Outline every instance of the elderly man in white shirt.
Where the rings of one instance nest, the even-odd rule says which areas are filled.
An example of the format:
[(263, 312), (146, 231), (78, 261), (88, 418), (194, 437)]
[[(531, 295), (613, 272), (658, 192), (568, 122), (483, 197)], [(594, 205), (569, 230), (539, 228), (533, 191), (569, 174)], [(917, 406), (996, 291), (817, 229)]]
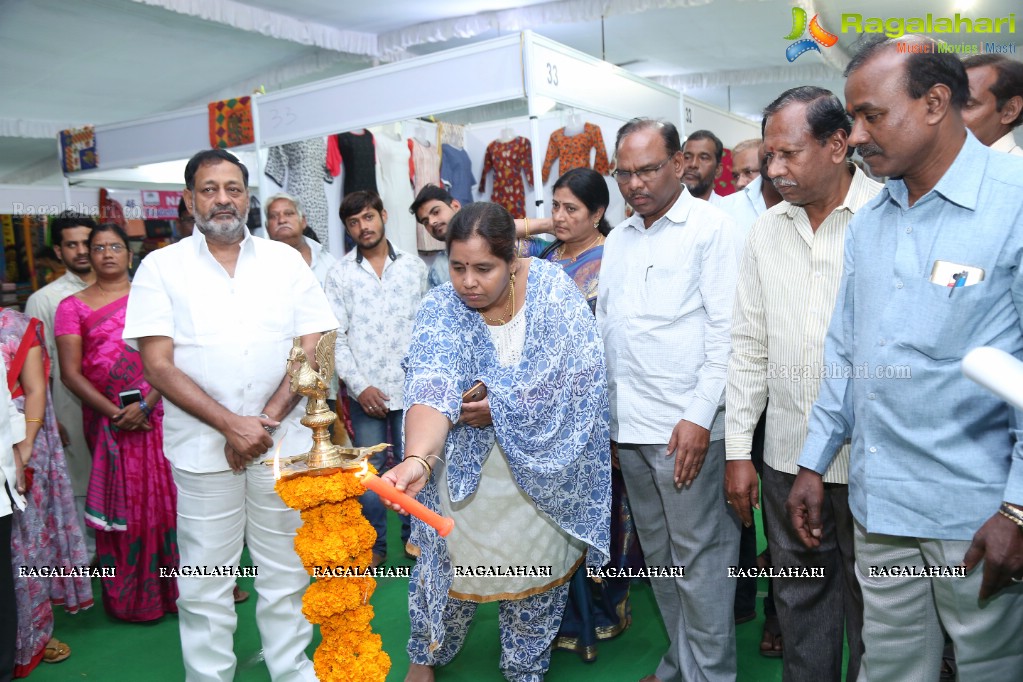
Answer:
[[(402, 436), (405, 373), (401, 365), (410, 345), (414, 321), (422, 298), (428, 289), (428, 268), (418, 256), (395, 248), (386, 237), (387, 212), (379, 195), (372, 191), (356, 191), (345, 196), (338, 213), (356, 247), (347, 253), (328, 277), (326, 293), (339, 323), (335, 354), (337, 372), (353, 399), (350, 404), (354, 446), (368, 446), (383, 442), (392, 442), (396, 461), (403, 459)], [(386, 558), (386, 509), (375, 492), (367, 492), (360, 498), (364, 515), (378, 533), (373, 548), (373, 565), (380, 565)], [(386, 452), (371, 455), (370, 461), (378, 471), (385, 465)], [(410, 531), (406, 515), (402, 525), (402, 540), (407, 541)]]
[[(247, 170), (231, 153), (216, 149), (197, 153), (185, 167), (186, 197), (196, 221), (197, 233), (144, 258), (134, 280), (128, 306), (124, 338), (140, 348), (147, 380), (165, 395), (164, 445), (178, 491), (178, 540), (182, 566), (238, 566), (244, 541), (258, 570), (255, 582), (259, 597), (256, 611), (267, 667), (273, 681), (316, 680), (312, 664), (305, 653), (313, 632), (301, 611), (301, 599), (310, 580), (292, 546), (300, 515), (286, 506), (275, 492), (272, 471), (258, 463), (277, 443), (283, 455), (304, 453), (311, 445), (311, 434), (298, 423), (303, 410), (291, 392), (283, 367), (295, 336), (311, 359), (320, 333), (336, 328), (336, 321), (313, 273), (295, 250), (286, 245), (251, 237), (244, 223), (248, 213)], [(232, 680), (237, 666), (232, 643), (237, 618), (232, 598), (233, 576), (212, 578), (180, 577), (178, 602), (180, 634), (187, 680)]]
[[(11, 547), (12, 535), (13, 511), (15, 506), (21, 510), (25, 509), (26, 501), (24, 497), (24, 477), (20, 458), (14, 451), (14, 445), (26, 438), (24, 417), (17, 409), (11, 397), (6, 381), (0, 381), (0, 455), (0, 680), (9, 680), (13, 674), (15, 664), (17, 617)], [(7, 370), (2, 357), (0, 357), (0, 376), (6, 376)]]
[(266, 223), (267, 235), (271, 240), (283, 242), (297, 250), (313, 272), (321, 286), (325, 286), (327, 276), (337, 263), (337, 259), (317, 241), (304, 235), (307, 224), (306, 218), (299, 199), (287, 193), (281, 192), (267, 198), (266, 215)]
[(652, 578), (651, 583), (670, 642), (656, 672), (643, 680), (665, 682), (687, 680), (734, 681), (736, 673), (733, 609), (735, 582), (726, 569), (737, 562), (739, 521), (723, 500), (724, 437), (723, 402), (729, 347), (729, 332), (736, 274), (733, 220), (708, 202), (696, 200), (682, 184), (683, 158), (677, 129), (671, 124), (636, 118), (617, 132), (615, 177), (622, 195), (637, 213), (614, 229), (606, 240), (599, 281), (597, 317), (605, 344), (611, 409), (611, 438), (619, 444), (619, 459), (647, 566), (685, 566), (685, 578)]
[(91, 232), (96, 226), (95, 221), (87, 216), (67, 211), (56, 217), (49, 228), (55, 253), (66, 269), (63, 275), (34, 293), (28, 298), (25, 309), (26, 314), (42, 321), (47, 352), (51, 361), (51, 386), (54, 410), (59, 424), (71, 482), (75, 498), (77, 515), (87, 544), (89, 557), (95, 556), (95, 530), (85, 525), (85, 502), (92, 466), (92, 453), (89, 449), (84, 435), (82, 403), (61, 381), (55, 338), (53, 332), (56, 309), (63, 299), (84, 289), (94, 281), (87, 241)]

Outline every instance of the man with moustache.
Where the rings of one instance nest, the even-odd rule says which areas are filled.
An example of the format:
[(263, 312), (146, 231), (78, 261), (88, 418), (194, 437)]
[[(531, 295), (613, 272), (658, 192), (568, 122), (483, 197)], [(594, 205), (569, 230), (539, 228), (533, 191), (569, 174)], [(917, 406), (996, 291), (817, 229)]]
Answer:
[[(733, 150), (733, 175), (737, 191), (723, 198), (717, 206), (734, 218), (737, 230), (735, 244), (740, 260), (744, 248), (747, 234), (760, 215), (783, 200), (768, 176), (761, 139), (754, 138), (738, 143)], [(780, 657), (784, 649), (773, 596), (773, 581), (769, 581), (768, 592), (764, 599), (765, 620), (759, 647), (760, 654), (767, 657)], [(744, 577), (737, 580), (734, 614), (738, 625), (756, 617), (757, 577)], [(748, 571), (758, 565), (756, 527), (752, 520), (748, 525), (744, 524), (741, 530), (738, 566)], [(751, 454), (753, 464), (758, 475), (762, 475), (766, 414), (761, 414), (753, 435)], [(771, 565), (769, 527), (762, 517), (762, 529), (767, 545), (761, 556), (766, 565)]]
[(90, 557), (95, 557), (95, 531), (85, 524), (85, 501), (91, 470), (92, 454), (85, 440), (81, 402), (61, 381), (53, 328), (56, 309), (63, 299), (84, 289), (96, 279), (91, 266), (87, 241), (96, 224), (94, 220), (84, 215), (66, 211), (57, 216), (50, 224), (51, 241), (57, 258), (67, 268), (63, 275), (31, 295), (26, 302), (25, 314), (42, 321), (46, 348), (51, 361), (51, 383), (54, 411), (58, 421), (74, 495), (79, 523), (83, 531)]
[[(1023, 270), (1023, 159), (988, 149), (966, 130), (960, 111), (969, 99), (968, 77), (958, 57), (936, 50), (934, 40), (913, 36), (868, 41), (846, 68), (846, 109), (854, 117), (849, 143), (856, 146), (873, 174), (890, 178), (878, 196), (862, 208), (847, 229), (844, 272), (825, 346), (825, 365), (834, 368), (822, 383), (798, 463), (800, 470), (787, 502), (792, 521), (804, 544), (813, 549), (828, 541), (822, 528), (823, 476), (850, 436), (849, 501), (855, 524), (855, 560), (864, 602), (862, 680), (937, 680), (945, 632), (952, 639), (961, 680), (1016, 680), (1023, 665), (1023, 448), (1018, 425), (1023, 415), (961, 374), (960, 361), (972, 347), (990, 346), (1023, 356)], [(929, 567), (948, 570), (963, 564), (968, 572), (965, 578), (911, 575)]]
[(613, 174), (623, 196), (636, 212), (608, 235), (600, 271), (597, 316), (606, 348), (612, 440), (618, 442), (619, 460), (647, 566), (685, 566), (685, 578), (651, 578), (651, 583), (670, 643), (655, 673), (643, 678), (647, 682), (677, 682), (681, 680), (732, 681), (736, 675), (733, 605), (736, 580), (728, 576), (727, 567), (737, 563), (739, 520), (724, 502), (724, 425), (723, 402), (736, 271), (733, 220), (708, 202), (696, 200), (681, 182), (685, 166), (677, 129), (672, 124), (636, 118), (619, 129), (615, 147), (616, 169)]
[(688, 136), (683, 147), (683, 159), (684, 167), (682, 180), (692, 196), (708, 201), (713, 204), (717, 204), (724, 198), (713, 191), (714, 183), (722, 172), (723, 142), (709, 130), (697, 130)]
[[(426, 266), (419, 257), (395, 248), (385, 237), (386, 211), (378, 194), (370, 190), (351, 192), (343, 200), (338, 213), (348, 234), (356, 243), (328, 276), (326, 292), (339, 323), (335, 354), (337, 373), (355, 399), (350, 405), (355, 447), (360, 447), (385, 442), (393, 443), (395, 462), (403, 459), (402, 439), (403, 395), (405, 374), (401, 364), (410, 344), (413, 325), (420, 302), (428, 287)], [(372, 561), (374, 567), (386, 561), (386, 509), (375, 492), (365, 492), (360, 499), (364, 515), (377, 532)], [(370, 456), (370, 463), (382, 474), (386, 458), (386, 451)]]
[(748, 237), (741, 264), (733, 320), (726, 407), (726, 496), (745, 524), (750, 525), (760, 498), (751, 449), (758, 421), (770, 396), (763, 471), (764, 519), (771, 527), (772, 562), (781, 567), (823, 567), (823, 577), (772, 580), (781, 632), (786, 644), (782, 677), (787, 681), (841, 679), (844, 640), (848, 635), (850, 652), (845, 679), (856, 680), (861, 654), (862, 600), (853, 567), (853, 525), (848, 503), (848, 446), (842, 447), (825, 474), (823, 545), (808, 553), (788, 521), (784, 505), (798, 470), (796, 459), (806, 433), (806, 420), (819, 386), (824, 340), (841, 278), (846, 227), (856, 212), (882, 189), (848, 161), (850, 124), (840, 101), (829, 90), (808, 86), (787, 90), (763, 110), (764, 148), (769, 178), (785, 199), (758, 219)]
[(970, 97), (963, 109), (964, 123), (982, 143), (996, 150), (1023, 157), (1023, 149), (1015, 141), (1013, 130), (1023, 124), (1023, 63), (1012, 60), (1000, 54), (978, 54), (967, 57), (964, 61), (970, 87)]
[[(190, 237), (150, 254), (143, 260), (131, 287), (123, 338), (140, 349), (147, 380), (165, 396), (164, 450), (172, 464), (177, 493), (177, 534), (182, 566), (238, 566), (244, 541), (259, 572), (254, 581), (259, 596), (256, 612), (267, 667), (273, 681), (316, 680), (312, 664), (304, 652), (312, 638), (312, 628), (302, 615), (301, 602), (309, 579), (292, 545), (301, 518), (275, 492), (272, 471), (259, 462), (276, 445), (284, 454), (299, 454), (311, 448), (311, 433), (298, 422), (303, 412), (283, 367), (296, 336), (311, 359), (321, 333), (337, 326), (330, 307), (311, 270), (292, 247), (252, 236), (245, 225), (248, 212), (247, 170), (229, 151), (215, 149), (199, 152), (186, 164), (184, 198), (196, 220), (197, 231)], [(231, 574), (220, 577), (177, 577), (180, 638), (187, 680), (232, 681), (236, 667), (232, 638), (238, 621), (231, 594), (235, 579)]]
[(267, 199), (266, 218), (266, 226), (268, 237), (272, 240), (282, 242), (297, 250), (316, 277), (321, 286), (325, 286), (327, 276), (337, 263), (336, 259), (318, 242), (306, 235), (307, 221), (299, 199), (287, 193), (282, 192), (273, 195)]

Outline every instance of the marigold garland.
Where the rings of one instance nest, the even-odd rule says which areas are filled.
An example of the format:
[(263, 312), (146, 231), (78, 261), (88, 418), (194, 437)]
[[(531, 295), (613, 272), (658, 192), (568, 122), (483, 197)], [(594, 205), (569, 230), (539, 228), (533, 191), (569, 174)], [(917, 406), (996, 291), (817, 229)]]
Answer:
[[(295, 542), (296, 551), (310, 575), (327, 569), (366, 568), (371, 561), (375, 532), (363, 515), (357, 498), (366, 490), (352, 472), (339, 471), (325, 476), (297, 476), (277, 481), (276, 490), (287, 505), (300, 510), (303, 524), (298, 531)], [(313, 659), (316, 675), (321, 682), (384, 682), (390, 667), (390, 657), (383, 651), (381, 638), (369, 628), (374, 612), (368, 603), (377, 583), (372, 577), (317, 577), (303, 596), (303, 613), (309, 621), (320, 626), (321, 640)]]

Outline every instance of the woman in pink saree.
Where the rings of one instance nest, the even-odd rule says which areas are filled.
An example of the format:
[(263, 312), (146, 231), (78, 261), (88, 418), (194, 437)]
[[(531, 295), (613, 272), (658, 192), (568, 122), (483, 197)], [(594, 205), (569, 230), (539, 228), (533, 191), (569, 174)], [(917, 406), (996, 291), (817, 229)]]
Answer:
[(160, 394), (144, 380), (140, 354), (121, 339), (129, 290), (128, 268), (131, 258), (126, 236), (119, 226), (106, 223), (93, 230), (88, 240), (96, 282), (82, 291), (63, 300), (56, 311), (55, 328), (63, 382), (82, 400), (86, 438), (93, 455), (93, 467), (86, 499), (86, 523), (96, 529), (96, 546), (100, 567), (116, 567), (116, 576), (102, 578), (104, 608), (110, 615), (128, 621), (151, 621), (176, 610), (177, 586), (173, 578), (160, 578), (160, 568), (174, 568), (179, 564), (176, 537), (176, 492), (169, 465), (162, 453), (162, 404)]

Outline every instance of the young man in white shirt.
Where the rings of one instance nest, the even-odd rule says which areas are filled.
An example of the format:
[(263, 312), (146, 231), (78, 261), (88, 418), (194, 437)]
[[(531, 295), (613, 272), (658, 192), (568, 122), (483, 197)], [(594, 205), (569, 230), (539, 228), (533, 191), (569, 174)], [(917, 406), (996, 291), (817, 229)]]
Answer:
[[(396, 462), (402, 459), (402, 430), (404, 374), (401, 364), (410, 344), (413, 325), (422, 297), (428, 289), (426, 264), (416, 255), (394, 248), (385, 235), (387, 213), (378, 194), (372, 191), (357, 191), (346, 195), (339, 210), (340, 217), (356, 247), (347, 253), (327, 278), (326, 293), (339, 324), (335, 353), (336, 370), (353, 399), (350, 404), (354, 446), (359, 447), (385, 442), (392, 443)], [(364, 514), (378, 534), (373, 549), (373, 565), (377, 566), (386, 559), (386, 509), (375, 492), (366, 492), (361, 498)], [(386, 462), (386, 451), (373, 454), (369, 460), (380, 473)], [(407, 539), (408, 531), (403, 526), (403, 539)]]

